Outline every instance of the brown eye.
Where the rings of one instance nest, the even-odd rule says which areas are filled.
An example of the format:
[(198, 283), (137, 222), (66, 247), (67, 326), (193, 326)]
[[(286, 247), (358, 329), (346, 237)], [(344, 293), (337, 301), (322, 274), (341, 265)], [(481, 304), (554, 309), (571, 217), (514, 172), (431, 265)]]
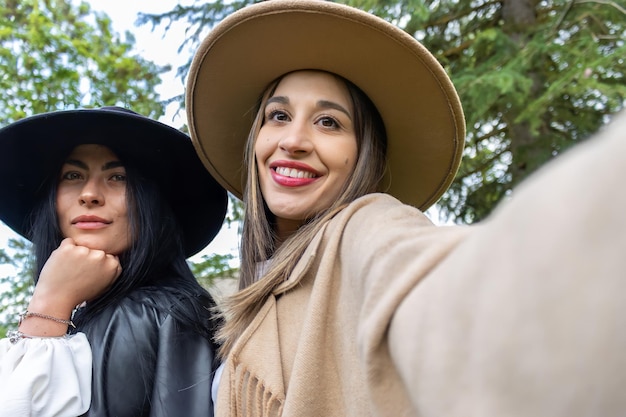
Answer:
[(288, 116), (284, 111), (278, 110), (274, 110), (270, 112), (269, 111), (267, 118), (268, 120), (272, 120), (280, 122), (289, 121), (289, 117)]
[(75, 180), (80, 179), (82, 178), (81, 174), (75, 171), (70, 171), (65, 173), (61, 176), (62, 181), (63, 180)]
[(331, 117), (323, 117), (318, 120), (318, 123), (324, 127), (329, 128), (338, 128), (339, 126), (338, 122), (333, 118)]

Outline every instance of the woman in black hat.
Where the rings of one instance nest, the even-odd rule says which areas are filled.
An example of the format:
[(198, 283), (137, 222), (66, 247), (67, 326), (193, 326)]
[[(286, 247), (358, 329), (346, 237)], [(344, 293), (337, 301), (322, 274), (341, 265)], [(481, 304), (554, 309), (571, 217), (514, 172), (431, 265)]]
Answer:
[(245, 210), (241, 249), (240, 291), (225, 301), (220, 351), (225, 359), (217, 397), (217, 416), (322, 416), (520, 417), (625, 416), (626, 396), (622, 395), (626, 370), (626, 303), (622, 300), (626, 287), (626, 194), (622, 182), (626, 175), (626, 118), (611, 126), (606, 137), (563, 156), (521, 187), (485, 224), (471, 227), (437, 227), (421, 212), (437, 201), (451, 183), (462, 159), (465, 130), (460, 100), (445, 70), (418, 41), (392, 24), (363, 11), (327, 0), (272, 0), (248, 6), (221, 20), (201, 43), (190, 68), (186, 96), (190, 134), (201, 159), (222, 185), (243, 200)]
[(34, 243), (36, 288), (27, 310), (20, 317), (19, 329), (2, 341), (1, 385), (2, 413), (35, 415), (144, 416), (212, 416), (211, 385), (215, 362), (213, 299), (194, 277), (185, 259), (203, 249), (219, 231), (226, 212), (227, 194), (202, 167), (187, 136), (180, 131), (121, 108), (107, 107), (99, 109), (64, 111), (38, 115), (14, 123), (0, 130), (0, 220)]

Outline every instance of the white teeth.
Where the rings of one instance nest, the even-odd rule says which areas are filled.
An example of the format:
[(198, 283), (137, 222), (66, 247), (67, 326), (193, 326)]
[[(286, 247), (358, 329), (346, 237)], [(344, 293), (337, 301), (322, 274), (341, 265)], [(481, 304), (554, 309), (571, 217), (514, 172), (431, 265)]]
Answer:
[(315, 176), (313, 173), (305, 171), (301, 171), (296, 169), (284, 167), (277, 167), (276, 172), (281, 175), (290, 177), (295, 178), (312, 178)]

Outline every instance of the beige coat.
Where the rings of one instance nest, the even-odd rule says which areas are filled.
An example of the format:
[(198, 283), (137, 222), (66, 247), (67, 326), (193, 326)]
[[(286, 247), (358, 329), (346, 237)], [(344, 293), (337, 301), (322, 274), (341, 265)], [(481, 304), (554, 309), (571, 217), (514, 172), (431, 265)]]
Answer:
[(626, 118), (604, 136), (558, 160), (519, 189), (514, 198), (480, 227), (435, 227), (419, 212), (384, 194), (371, 195), (357, 200), (326, 225), (307, 250), (290, 279), (277, 289), (228, 356), (218, 395), (218, 416), (355, 416), (492, 417), (617, 416), (626, 414), (626, 308), (626, 197), (622, 183), (626, 175)]

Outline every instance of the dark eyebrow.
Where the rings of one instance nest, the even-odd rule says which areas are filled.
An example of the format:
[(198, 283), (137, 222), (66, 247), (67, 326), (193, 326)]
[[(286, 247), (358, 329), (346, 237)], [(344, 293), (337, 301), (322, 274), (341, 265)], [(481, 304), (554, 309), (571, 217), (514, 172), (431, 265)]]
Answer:
[[(121, 161), (114, 160), (116, 161), (111, 161), (106, 163), (102, 166), (102, 170), (104, 171), (120, 167), (124, 167)], [(66, 164), (72, 165), (82, 169), (87, 170), (88, 166), (82, 161), (73, 159), (69, 159), (65, 161), (65, 163)]]
[(281, 96), (274, 96), (272, 97), (271, 97), (267, 100), (266, 105), (268, 105), (275, 102), (278, 103), (283, 104), (287, 104), (289, 103), (289, 99), (287, 97)]
[(112, 161), (105, 163), (102, 167), (102, 169), (103, 171), (112, 169), (120, 167), (123, 167), (123, 165), (121, 161), (117, 160), (113, 161)]
[[(320, 100), (316, 103), (316, 107), (324, 109), (327, 108), (334, 109), (343, 113), (347, 115), (352, 121), (352, 118), (348, 110), (342, 106), (335, 102), (327, 100)], [(289, 104), (289, 98), (282, 96), (274, 96), (267, 99), (266, 105), (276, 102), (282, 104)]]
[(317, 102), (317, 107), (322, 108), (327, 108), (334, 109), (343, 113), (351, 120), (353, 119), (347, 109), (337, 103), (331, 101), (325, 100), (321, 100)]
[(81, 161), (79, 160), (69, 159), (65, 161), (64, 164), (72, 165), (82, 169), (88, 169), (87, 165)]

